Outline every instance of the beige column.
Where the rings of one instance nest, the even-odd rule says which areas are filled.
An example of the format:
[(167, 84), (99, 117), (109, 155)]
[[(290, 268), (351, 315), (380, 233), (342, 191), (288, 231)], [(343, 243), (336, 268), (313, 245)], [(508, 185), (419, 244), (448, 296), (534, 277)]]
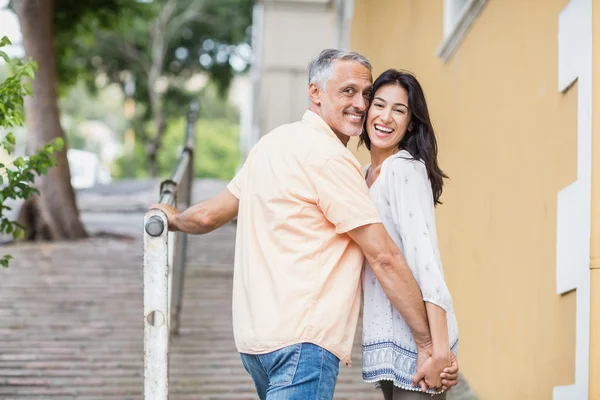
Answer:
[(589, 400), (600, 400), (600, 45), (600, 0), (593, 0), (593, 36), (592, 40), (593, 46), (593, 66), (592, 131), (592, 192), (590, 265), (591, 271), (591, 279), (590, 330), (590, 353)]
[(242, 153), (246, 156), (252, 146), (265, 134), (279, 125), (299, 120), (308, 106), (308, 63), (323, 49), (333, 47), (343, 48), (347, 47), (348, 28), (352, 11), (352, 0), (259, 0), (255, 6), (253, 20), (253, 61), (251, 77), (252, 83), (252, 111), (241, 141)]

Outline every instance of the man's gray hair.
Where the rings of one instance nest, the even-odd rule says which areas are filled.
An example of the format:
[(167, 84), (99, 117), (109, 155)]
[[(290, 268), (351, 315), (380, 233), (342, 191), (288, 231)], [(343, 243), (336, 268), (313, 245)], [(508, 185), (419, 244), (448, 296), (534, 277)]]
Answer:
[(348, 52), (336, 49), (325, 49), (320, 53), (318, 57), (310, 62), (309, 67), (309, 84), (313, 83), (317, 84), (319, 88), (324, 89), (327, 81), (331, 78), (334, 62), (338, 60), (347, 61), (354, 61), (366, 67), (370, 71), (372, 71), (372, 66), (368, 59), (360, 54), (355, 52)]

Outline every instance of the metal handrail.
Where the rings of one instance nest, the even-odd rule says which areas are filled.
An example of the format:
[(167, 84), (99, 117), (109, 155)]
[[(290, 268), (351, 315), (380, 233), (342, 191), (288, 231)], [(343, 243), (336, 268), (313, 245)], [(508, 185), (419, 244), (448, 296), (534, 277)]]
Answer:
[[(187, 249), (187, 235), (182, 232), (168, 232), (168, 222), (166, 214), (158, 209), (152, 209), (145, 214), (144, 221), (143, 259), (144, 267), (143, 275), (144, 287), (144, 400), (167, 400), (168, 394), (169, 348), (170, 336), (179, 334), (181, 308)], [(194, 133), (198, 110), (198, 103), (192, 101), (187, 118), (185, 142), (181, 150), (177, 165), (170, 179), (164, 180), (160, 186), (159, 203), (173, 206), (182, 209), (188, 208), (191, 204), (191, 197), (193, 177), (195, 137)]]

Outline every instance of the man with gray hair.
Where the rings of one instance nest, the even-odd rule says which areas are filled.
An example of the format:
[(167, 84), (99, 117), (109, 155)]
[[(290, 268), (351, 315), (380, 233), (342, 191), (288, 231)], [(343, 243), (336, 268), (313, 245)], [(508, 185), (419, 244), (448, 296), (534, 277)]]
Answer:
[[(263, 137), (252, 149), (244, 165), (224, 191), (214, 198), (197, 204), (182, 212), (165, 205), (152, 205), (168, 214), (169, 229), (198, 234), (210, 232), (238, 216), (233, 289), (233, 318), (235, 341), (245, 367), (253, 379), (260, 399), (278, 400), (333, 399), (340, 360), (348, 365), (359, 313), (361, 293), (360, 278), (365, 255), (388, 297), (410, 326), (423, 362), (431, 353), (431, 339), (421, 292), (399, 249), (387, 233), (372, 202), (358, 162), (346, 146), (350, 138), (361, 133), (368, 106), (367, 93), (372, 83), (371, 66), (366, 58), (357, 53), (326, 49), (310, 64), (308, 92), (310, 104), (301, 121), (280, 126)], [(441, 374), (426, 361), (415, 378), (415, 384), (423, 377)], [(456, 385), (456, 372), (454, 367), (444, 382), (446, 388)]]

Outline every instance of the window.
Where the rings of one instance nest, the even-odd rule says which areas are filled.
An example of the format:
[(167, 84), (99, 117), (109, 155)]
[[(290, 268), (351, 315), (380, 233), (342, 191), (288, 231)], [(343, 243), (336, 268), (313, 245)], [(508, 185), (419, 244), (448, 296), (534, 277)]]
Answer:
[(487, 0), (444, 0), (444, 11), (443, 28), (444, 38), (437, 54), (442, 60), (447, 61), (454, 53), (467, 33), (471, 25), (484, 8)]

